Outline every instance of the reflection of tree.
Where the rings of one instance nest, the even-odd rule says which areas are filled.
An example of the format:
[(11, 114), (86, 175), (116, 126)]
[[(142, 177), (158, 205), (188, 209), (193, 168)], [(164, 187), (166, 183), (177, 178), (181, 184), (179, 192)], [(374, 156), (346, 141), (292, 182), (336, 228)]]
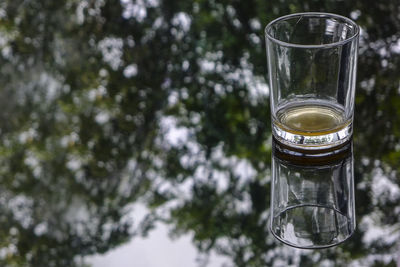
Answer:
[[(179, 3), (174, 1), (58, 1), (6, 1), (0, 4), (1, 34), (0, 44), (1, 92), (1, 199), (1, 245), (6, 253), (1, 265), (66, 266), (80, 263), (76, 257), (105, 251), (128, 240), (133, 231), (127, 218), (128, 205), (143, 196), (155, 213), (143, 225), (143, 232), (151, 229), (154, 218), (170, 221), (176, 234), (194, 231), (194, 242), (204, 251), (215, 250), (231, 257), (237, 266), (256, 266), (291, 261), (296, 264), (318, 265), (323, 259), (346, 261), (368, 259), (368, 255), (389, 255), (391, 261), (396, 247), (393, 243), (377, 242), (368, 244), (362, 241), (367, 228), (360, 227), (354, 238), (340, 249), (317, 252), (291, 253), (271, 238), (266, 228), (269, 200), (270, 131), (268, 98), (263, 80), (266, 65), (262, 29), (268, 21), (280, 15), (298, 11), (317, 10), (334, 12), (348, 16), (353, 10), (365, 32), (359, 62), (355, 139), (357, 196), (358, 221), (368, 225), (369, 214), (374, 214), (374, 224), (384, 228), (396, 222), (397, 196), (383, 191), (380, 198), (370, 200), (370, 195), (380, 191), (370, 186), (382, 175), (393, 188), (399, 188), (392, 170), (398, 169), (399, 152), (393, 149), (399, 143), (398, 100), (398, 47), (394, 45), (398, 41), (399, 23), (396, 17), (400, 10), (396, 2), (357, 2), (350, 5), (346, 2), (326, 1), (322, 2), (306, 1), (287, 3), (276, 1), (232, 1), (218, 2), (206, 0)], [(175, 131), (183, 132), (182, 142), (173, 142)], [(374, 159), (381, 159), (385, 162), (375, 167)]]
[[(264, 22), (286, 13), (310, 10), (330, 11), (348, 16), (358, 17), (358, 21), (363, 28), (363, 32), (359, 62), (355, 136), (356, 152), (356, 181), (359, 185), (356, 195), (359, 227), (354, 237), (339, 249), (296, 254), (287, 254), (271, 240), (265, 231), (265, 223), (251, 208), (258, 201), (248, 201), (247, 214), (232, 205), (245, 195), (254, 196), (250, 185), (261, 183), (264, 192), (268, 192), (267, 177), (251, 177), (245, 186), (239, 187), (234, 179), (230, 184), (231, 188), (221, 192), (214, 188), (219, 176), (202, 173), (211, 181), (204, 184), (197, 175), (185, 174), (193, 179), (192, 196), (172, 211), (171, 217), (177, 231), (195, 231), (194, 239), (201, 249), (207, 250), (211, 247), (231, 256), (237, 266), (278, 264), (279, 260), (318, 266), (323, 261), (334, 261), (340, 266), (355, 261), (365, 265), (393, 263), (396, 259), (397, 243), (386, 238), (390, 234), (383, 235), (378, 242), (368, 241), (372, 226), (383, 231), (398, 220), (395, 210), (399, 193), (379, 185), (384, 194), (378, 201), (370, 198), (378, 191), (370, 185), (378, 179), (375, 171), (382, 169), (383, 179), (393, 188), (398, 188), (395, 173), (390, 174), (391, 170), (398, 168), (397, 153), (392, 150), (399, 142), (397, 133), (397, 108), (399, 79), (395, 67), (399, 65), (397, 45), (399, 24), (397, 18), (398, 8), (395, 2), (390, 2), (385, 6), (374, 3), (356, 3), (357, 10), (343, 2), (327, 1), (323, 4), (309, 1), (288, 5), (272, 2), (265, 4), (253, 1), (246, 8), (235, 2), (228, 4), (213, 4), (202, 0), (199, 9), (200, 16), (193, 15), (192, 28), (188, 35), (197, 37), (196, 46), (207, 43), (206, 51), (201, 58), (204, 65), (202, 71), (194, 76), (198, 81), (199, 89), (193, 90), (188, 89), (189, 94), (197, 97), (182, 98), (174, 107), (172, 112), (177, 111), (180, 115), (175, 114), (185, 127), (192, 128), (197, 142), (201, 144), (205, 151), (212, 151), (216, 144), (220, 145), (226, 157), (236, 156), (248, 160), (258, 172), (257, 166), (263, 162), (268, 167), (265, 156), (254, 155), (254, 149), (248, 144), (244, 145), (244, 150), (240, 150), (241, 137), (245, 136), (246, 143), (256, 139), (251, 134), (228, 127), (243, 116), (241, 112), (236, 112), (228, 107), (224, 109), (227, 97), (234, 99), (236, 91), (240, 95), (240, 82), (233, 86), (236, 90), (229, 91), (229, 73), (235, 72), (235, 68), (224, 71), (224, 64), (241, 68), (241, 63), (235, 62), (232, 58), (248, 61), (246, 67), (255, 66), (252, 70), (253, 75), (262, 75), (263, 71), (264, 52), (257, 49), (261, 44), (255, 44), (262, 33), (262, 29), (251, 28), (254, 17)], [(214, 159), (211, 152), (204, 165), (217, 169), (218, 163), (225, 158), (220, 156)], [(200, 113), (200, 125), (188, 122), (193, 112)], [(221, 88), (215, 80), (225, 82), (221, 94), (212, 94)], [(260, 122), (265, 122), (265, 118), (251, 112), (253, 118)], [(245, 91), (250, 93), (255, 84), (245, 83)], [(256, 103), (256, 110), (263, 110), (262, 103)], [(253, 104), (244, 103), (242, 111)], [(228, 171), (224, 177), (232, 177), (232, 173)], [(383, 160), (375, 165), (374, 159)], [(224, 169), (229, 170), (233, 168), (234, 164)], [(390, 226), (391, 233), (397, 232)], [(264, 5), (270, 5), (268, 11)], [(199, 91), (202, 97), (197, 98)], [(261, 128), (257, 133), (263, 133)], [(268, 199), (263, 204), (268, 205)], [(197, 25), (203, 23), (202, 28)], [(256, 142), (262, 146), (262, 142)]]
[[(132, 232), (127, 205), (135, 201), (148, 186), (153, 141), (157, 131), (157, 111), (162, 108), (167, 91), (159, 91), (165, 72), (161, 64), (155, 65), (151, 78), (147, 72), (135, 76), (147, 62), (148, 47), (138, 45), (138, 50), (132, 48), (136, 40), (125, 31), (130, 22), (121, 18), (121, 6), (105, 3), (68, 1), (68, 3), (48, 1), (11, 1), (4, 3), (6, 11), (2, 19), (2, 29), (3, 36), (1, 57), (3, 117), (1, 121), (1, 196), (2, 246), (5, 250), (0, 265), (31, 266), (69, 266), (80, 263), (76, 257), (106, 251), (128, 240)], [(141, 29), (136, 25), (130, 25), (131, 34)], [(137, 54), (143, 54), (143, 58), (130, 65)], [(76, 17), (81, 10), (85, 15), (82, 22)], [(156, 59), (165, 57), (154, 51), (151, 55)], [(125, 50), (118, 59), (121, 42)]]

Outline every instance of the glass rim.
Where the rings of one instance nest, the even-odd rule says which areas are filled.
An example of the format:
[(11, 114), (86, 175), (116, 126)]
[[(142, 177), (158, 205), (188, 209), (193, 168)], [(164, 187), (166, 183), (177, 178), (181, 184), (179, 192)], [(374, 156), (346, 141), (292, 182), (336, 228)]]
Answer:
[(293, 243), (287, 240), (282, 238), (278, 235), (275, 232), (272, 228), (272, 223), (270, 222), (268, 227), (270, 232), (271, 232), (274, 237), (281, 242), (289, 246), (294, 248), (311, 250), (320, 249), (324, 249), (334, 247), (343, 243), (352, 238), (355, 232), (356, 228), (355, 224), (353, 225), (351, 233), (347, 235), (344, 239), (339, 241), (324, 245), (318, 245), (304, 246), (299, 244)]
[[(265, 35), (269, 40), (282, 46), (302, 48), (324, 48), (331, 47), (340, 46), (352, 41), (359, 36), (360, 32), (360, 27), (352, 20), (344, 16), (339, 15), (331, 13), (319, 12), (304, 12), (300, 13), (295, 13), (279, 17), (273, 20), (267, 24), (264, 31)], [(342, 20), (347, 23), (353, 26), (355, 30), (354, 34), (344, 40), (325, 44), (312, 44), (308, 45), (304, 44), (298, 44), (286, 42), (275, 38), (269, 34), (269, 30), (272, 26), (278, 22), (293, 18), (299, 16), (315, 17), (326, 18), (334, 18)]]

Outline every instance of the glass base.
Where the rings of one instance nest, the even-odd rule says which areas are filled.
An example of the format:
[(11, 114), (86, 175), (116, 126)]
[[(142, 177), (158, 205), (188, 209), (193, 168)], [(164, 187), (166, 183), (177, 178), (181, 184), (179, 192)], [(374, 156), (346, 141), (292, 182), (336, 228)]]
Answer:
[(306, 133), (301, 134), (297, 133), (292, 133), (282, 128), (278, 125), (272, 122), (272, 131), (273, 135), (277, 141), (282, 143), (290, 147), (308, 150), (314, 150), (327, 149), (334, 148), (343, 144), (350, 140), (352, 133), (352, 122), (339, 130), (335, 132), (331, 132), (318, 135), (314, 133), (309, 135)]

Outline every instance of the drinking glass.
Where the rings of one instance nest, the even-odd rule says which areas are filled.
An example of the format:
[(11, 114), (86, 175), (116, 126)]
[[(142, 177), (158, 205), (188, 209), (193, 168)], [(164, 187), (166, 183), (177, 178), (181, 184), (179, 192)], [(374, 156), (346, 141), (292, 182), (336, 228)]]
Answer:
[(299, 13), (281, 17), (270, 22), (265, 29), (270, 88), (270, 98), (273, 136), (280, 142), (292, 147), (307, 149), (321, 149), (335, 147), (349, 140), (353, 131), (354, 102), (359, 32), (359, 27), (351, 20), (342, 16), (326, 13)]
[(354, 174), (352, 147), (352, 142), (348, 142), (335, 150), (318, 153), (308, 153), (301, 150), (297, 151), (292, 151), (274, 141), (273, 147), (272, 170), (272, 181), (270, 230), (277, 239), (288, 245), (299, 248), (324, 248), (333, 246), (341, 243), (348, 239), (355, 231)]

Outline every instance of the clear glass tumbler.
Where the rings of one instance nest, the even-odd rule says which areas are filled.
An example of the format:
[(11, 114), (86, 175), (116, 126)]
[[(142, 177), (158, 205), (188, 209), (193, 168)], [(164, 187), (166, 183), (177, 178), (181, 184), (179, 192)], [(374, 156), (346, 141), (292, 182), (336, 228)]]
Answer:
[(352, 135), (353, 127), (354, 102), (359, 32), (359, 27), (351, 20), (342, 16), (326, 13), (299, 13), (278, 18), (269, 23), (265, 30), (270, 86), (270, 97), (273, 135), (279, 141), (289, 146), (307, 149), (317, 149), (334, 147), (348, 141)]
[(314, 154), (288, 150), (274, 141), (272, 164), (272, 186), (270, 230), (277, 239), (293, 247), (314, 249), (330, 247), (342, 243), (354, 233), (355, 227), (354, 176), (352, 142), (348, 142), (335, 150)]

